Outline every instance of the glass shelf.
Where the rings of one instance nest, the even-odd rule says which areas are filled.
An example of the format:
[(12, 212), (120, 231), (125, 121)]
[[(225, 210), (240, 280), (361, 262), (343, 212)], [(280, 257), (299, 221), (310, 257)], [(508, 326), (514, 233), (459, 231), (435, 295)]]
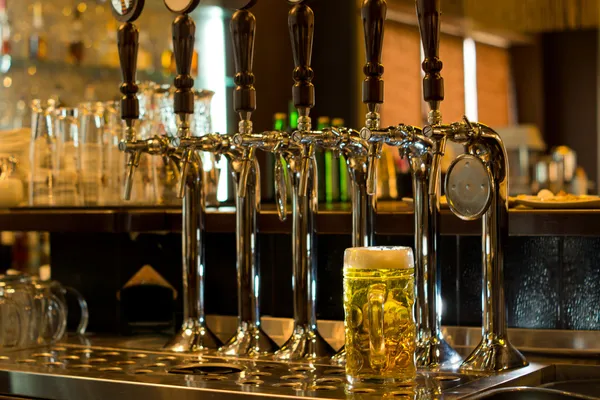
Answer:
[[(50, 60), (34, 60), (19, 58), (13, 58), (10, 62), (3, 59), (0, 63), (0, 70), (5, 74), (20, 72), (27, 73), (32, 76), (38, 72), (47, 72), (53, 74), (57, 73), (62, 74), (70, 74), (83, 75), (95, 77), (110, 77), (114, 76), (120, 78), (121, 72), (120, 68), (115, 66), (101, 65), (93, 65), (89, 64), (77, 65), (65, 62)], [(160, 83), (165, 83), (172, 82), (174, 76), (170, 73), (166, 74), (160, 71), (154, 69), (138, 70), (138, 77), (139, 81), (150, 80)]]

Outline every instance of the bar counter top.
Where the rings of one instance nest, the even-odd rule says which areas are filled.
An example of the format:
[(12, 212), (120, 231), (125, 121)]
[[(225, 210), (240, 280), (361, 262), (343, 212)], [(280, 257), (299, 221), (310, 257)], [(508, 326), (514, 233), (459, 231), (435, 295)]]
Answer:
[[(111, 232), (115, 233), (132, 232), (181, 231), (181, 211), (179, 207), (107, 207), (85, 208), (41, 208), (21, 207), (0, 210), (0, 229), (6, 231), (90, 232)], [(510, 210), (509, 230), (511, 236), (600, 236), (600, 209), (580, 210), (538, 210), (517, 208)], [(375, 225), (376, 233), (382, 235), (412, 235), (414, 231), (414, 219), (412, 206), (404, 202), (379, 202)], [(320, 206), (317, 218), (317, 231), (322, 234), (350, 234), (352, 225), (350, 204), (324, 204)], [(448, 210), (442, 209), (440, 227), (443, 235), (479, 235), (481, 231), (481, 221), (462, 221)], [(235, 232), (235, 209), (231, 207), (207, 208), (206, 225), (207, 232)], [(292, 223), (290, 213), (284, 223), (279, 220), (274, 204), (263, 205), (258, 218), (258, 230), (263, 233), (291, 233)]]

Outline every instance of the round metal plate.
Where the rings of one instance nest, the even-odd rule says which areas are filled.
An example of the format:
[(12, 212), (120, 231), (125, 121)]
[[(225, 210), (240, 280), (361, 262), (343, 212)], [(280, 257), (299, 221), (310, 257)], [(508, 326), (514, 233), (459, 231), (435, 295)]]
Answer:
[(466, 220), (474, 220), (480, 218), (487, 210), (491, 204), (492, 196), (493, 178), (490, 171), (485, 165), (481, 159), (471, 154), (463, 154), (453, 161), (447, 172), (445, 187), (445, 191), (449, 206), (452, 212), (460, 218)]
[(165, 6), (172, 12), (179, 14), (186, 14), (191, 12), (197, 7), (201, 0), (164, 0)]
[(144, 5), (144, 0), (112, 0), (110, 1), (113, 14), (118, 21), (125, 22), (131, 22), (137, 19), (140, 15), (143, 9)]

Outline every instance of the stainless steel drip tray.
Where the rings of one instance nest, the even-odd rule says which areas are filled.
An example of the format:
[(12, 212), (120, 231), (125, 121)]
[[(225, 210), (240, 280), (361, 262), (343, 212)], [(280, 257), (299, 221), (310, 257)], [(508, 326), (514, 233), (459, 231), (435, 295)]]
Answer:
[(251, 360), (207, 355), (199, 356), (111, 347), (105, 346), (65, 344), (58, 346), (3, 353), (0, 357), (0, 393), (34, 398), (70, 400), (121, 399), (142, 399), (147, 400), (173, 398), (180, 400), (193, 399), (235, 399), (253, 396), (284, 399), (295, 398), (341, 399), (396, 398), (410, 399), (445, 398), (460, 398), (495, 387), (525, 385), (529, 380), (540, 381), (544, 366), (534, 365), (518, 370), (495, 375), (465, 374), (454, 372), (420, 373), (415, 383), (383, 388), (375, 385), (364, 385), (351, 388), (345, 384), (344, 370), (327, 364), (295, 363), (281, 363), (266, 359)]

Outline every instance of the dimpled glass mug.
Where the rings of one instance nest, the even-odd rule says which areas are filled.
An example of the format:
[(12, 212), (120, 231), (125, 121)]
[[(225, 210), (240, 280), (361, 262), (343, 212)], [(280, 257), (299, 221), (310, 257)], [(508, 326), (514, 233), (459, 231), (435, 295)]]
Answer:
[(413, 307), (414, 303), (414, 261), (412, 249), (407, 247), (365, 247), (346, 249), (344, 256), (344, 303), (345, 319), (346, 373), (347, 379), (350, 384), (365, 382), (388, 384), (413, 380), (416, 376), (415, 351), (415, 338), (416, 330)]

